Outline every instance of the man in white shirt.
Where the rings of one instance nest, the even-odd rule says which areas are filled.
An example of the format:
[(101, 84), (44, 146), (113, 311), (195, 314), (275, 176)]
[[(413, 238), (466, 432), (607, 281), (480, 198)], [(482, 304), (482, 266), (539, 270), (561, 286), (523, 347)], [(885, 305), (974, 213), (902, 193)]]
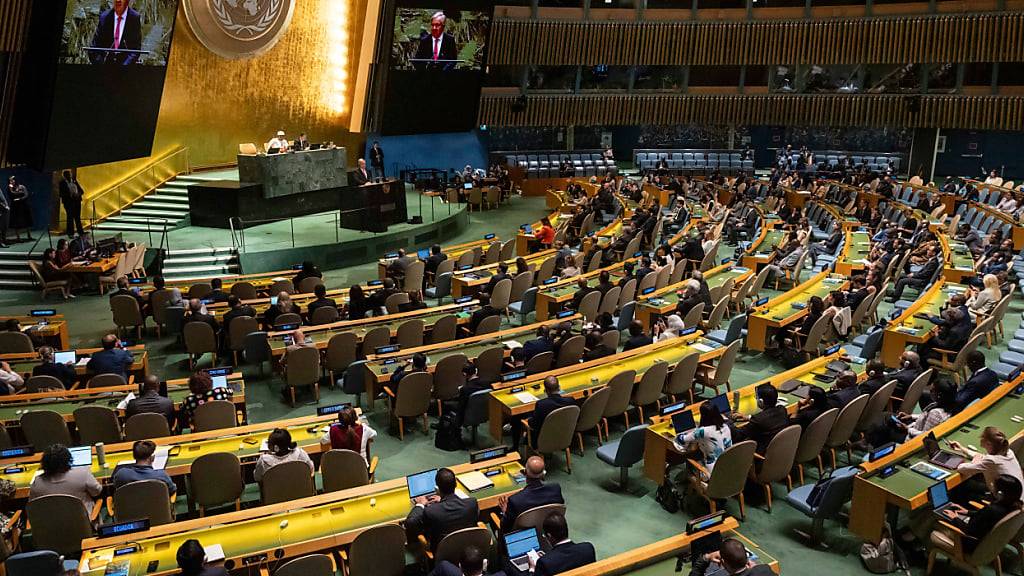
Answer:
[(268, 150), (276, 148), (281, 152), (286, 152), (289, 146), (286, 136), (285, 132), (283, 130), (277, 132), (276, 136), (269, 141), (268, 146)]
[(997, 186), (1001, 186), (1003, 182), (1003, 178), (998, 175), (996, 170), (991, 170), (989, 175), (983, 183)]

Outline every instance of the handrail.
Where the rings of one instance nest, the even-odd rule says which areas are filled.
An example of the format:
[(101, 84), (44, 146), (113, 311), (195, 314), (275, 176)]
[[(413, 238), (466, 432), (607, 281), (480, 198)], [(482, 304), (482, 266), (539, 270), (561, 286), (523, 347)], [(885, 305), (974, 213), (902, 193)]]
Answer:
[[(153, 160), (143, 167), (104, 190), (89, 198), (92, 206), (92, 224), (119, 213), (127, 205), (139, 200), (158, 186), (183, 173), (187, 174), (191, 173), (190, 152), (188, 147), (181, 147), (165, 154)], [(156, 168), (171, 160), (175, 160), (184, 157), (184, 169), (170, 168), (170, 172), (158, 175)], [(115, 208), (104, 214), (98, 214), (97, 204), (110, 203), (111, 196), (116, 194)], [(135, 194), (126, 201), (125, 192), (131, 192), (131, 186), (137, 182), (140, 184), (142, 192)]]

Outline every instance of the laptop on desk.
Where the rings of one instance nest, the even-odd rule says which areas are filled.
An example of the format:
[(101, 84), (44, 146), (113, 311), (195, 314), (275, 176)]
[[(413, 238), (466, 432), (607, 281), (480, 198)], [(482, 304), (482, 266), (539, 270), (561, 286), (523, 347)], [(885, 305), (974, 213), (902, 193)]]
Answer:
[(529, 558), (532, 554), (537, 557), (544, 555), (541, 549), (537, 532), (535, 528), (528, 529), (512, 532), (504, 536), (506, 551), (511, 563), (521, 572), (529, 572)]
[(945, 521), (951, 519), (943, 513), (948, 510), (952, 511), (956, 516), (959, 516), (959, 512), (949, 500), (947, 486), (944, 479), (932, 485), (928, 489), (928, 500), (932, 507), (935, 514)]
[(413, 501), (419, 497), (429, 495), (435, 493), (435, 480), (437, 469), (432, 469), (407, 476), (407, 484), (410, 500)]
[(929, 462), (948, 470), (954, 470), (965, 461), (964, 457), (958, 454), (940, 449), (938, 441), (933, 433), (929, 432), (923, 439), (923, 445), (927, 453)]

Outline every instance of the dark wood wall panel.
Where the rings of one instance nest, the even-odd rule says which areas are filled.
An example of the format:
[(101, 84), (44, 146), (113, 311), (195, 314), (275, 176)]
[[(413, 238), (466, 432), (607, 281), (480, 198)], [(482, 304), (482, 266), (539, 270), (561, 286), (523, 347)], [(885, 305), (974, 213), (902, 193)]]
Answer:
[(997, 13), (817, 20), (726, 22), (603, 21), (570, 21), (495, 19), (489, 54), (489, 64), (592, 65), (682, 65), (922, 63), (1024, 61), (1024, 12), (1001, 12)]
[[(528, 96), (525, 111), (513, 111), (514, 96), (484, 96), (481, 100), (479, 124), (514, 126), (623, 125), (698, 123), (714, 124), (837, 126), (889, 126), (959, 128), (1024, 131), (1024, 98), (991, 96), (932, 96), (912, 97), (888, 95), (635, 95), (602, 94), (598, 95), (574, 95)], [(911, 111), (916, 103), (918, 112)]]
[(30, 0), (0, 0), (0, 53), (5, 54), (6, 66), (0, 67), (0, 167), (6, 167), (8, 163), (6, 158), (8, 141), (14, 106), (14, 97), (18, 75), (20, 71), (22, 56), (28, 32), (31, 4)]

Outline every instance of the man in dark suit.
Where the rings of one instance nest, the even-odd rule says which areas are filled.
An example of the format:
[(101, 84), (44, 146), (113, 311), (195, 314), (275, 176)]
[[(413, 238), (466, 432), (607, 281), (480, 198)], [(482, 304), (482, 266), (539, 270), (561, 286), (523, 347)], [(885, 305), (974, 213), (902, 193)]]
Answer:
[(791, 423), (785, 406), (778, 406), (778, 391), (772, 384), (761, 384), (756, 389), (756, 395), (759, 412), (750, 416), (746, 426), (743, 430), (743, 434), (746, 439), (753, 440), (757, 443), (757, 452), (763, 454), (774, 437)]
[(941, 314), (942, 324), (938, 326), (937, 333), (929, 340), (919, 345), (918, 350), (922, 365), (927, 365), (929, 359), (941, 357), (937, 349), (952, 351), (959, 351), (968, 341), (975, 326), (971, 320), (969, 314), (965, 314), (960, 307), (945, 309)]
[[(91, 44), (92, 48), (123, 50), (142, 50), (142, 30), (141, 15), (129, 6), (130, 0), (113, 0), (113, 7), (101, 14)], [(120, 64), (124, 65), (135, 64), (139, 58), (139, 53), (130, 53), (108, 52), (98, 50), (89, 52), (90, 61), (94, 64)]]
[(726, 574), (733, 576), (771, 576), (775, 573), (767, 565), (755, 564), (749, 559), (744, 545), (736, 539), (730, 538), (723, 541), (719, 551), (703, 555), (694, 562), (689, 576), (704, 576), (713, 562), (724, 568)]
[(540, 353), (552, 351), (553, 347), (549, 333), (550, 331), (548, 325), (538, 327), (535, 338), (526, 342), (520, 349), (513, 351), (513, 356), (516, 360), (527, 362), (532, 358)]
[[(477, 546), (469, 546), (463, 552), (462, 559), (457, 566), (451, 562), (443, 560), (438, 563), (430, 574), (430, 576), (484, 576), (487, 565), (487, 561), (483, 552)], [(499, 571), (497, 572), (490, 572), (491, 576), (505, 576), (505, 572)]]
[(559, 382), (557, 376), (547, 376), (544, 381), (544, 390), (546, 397), (541, 399), (536, 402), (534, 411), (529, 420), (529, 425), (534, 443), (536, 443), (537, 437), (545, 420), (551, 412), (557, 409), (576, 404), (572, 398), (561, 396)]
[(337, 308), (335, 300), (327, 297), (327, 290), (324, 284), (317, 284), (314, 289), (315, 300), (309, 303), (308, 308), (308, 313), (311, 320), (315, 310), (321, 307), (332, 307)]
[(431, 247), (431, 252), (425, 261), (425, 265), (424, 269), (425, 273), (425, 277), (435, 277), (438, 266), (447, 259), (447, 255), (443, 253), (440, 244), (436, 244)]
[(627, 351), (654, 343), (653, 342), (653, 338), (644, 332), (643, 324), (638, 320), (633, 320), (628, 328), (630, 337), (624, 345), (623, 347), (623, 351)]
[(677, 302), (676, 313), (682, 318), (696, 306), (702, 302), (699, 292), (700, 288), (699, 282), (693, 279), (688, 280), (682, 296)]
[(130, 401), (126, 408), (126, 418), (142, 413), (155, 413), (163, 415), (167, 420), (169, 426), (172, 430), (175, 422), (175, 410), (173, 401), (159, 394), (160, 380), (156, 375), (151, 375), (145, 377), (140, 396)]
[(366, 167), (365, 159), (359, 158), (357, 162), (357, 169), (352, 173), (354, 185), (361, 186), (366, 184), (370, 181), (371, 177)]
[(231, 295), (223, 290), (223, 281), (219, 278), (213, 278), (210, 283), (212, 290), (204, 299), (217, 303), (226, 303)]
[(199, 322), (208, 324), (213, 330), (215, 334), (219, 331), (219, 326), (215, 317), (204, 310), (202, 301), (196, 298), (189, 300), (189, 311), (184, 320), (185, 324), (192, 322)]
[(501, 532), (506, 533), (512, 531), (516, 520), (522, 513), (533, 508), (550, 504), (564, 504), (564, 500), (560, 486), (556, 483), (543, 483), (546, 472), (544, 459), (540, 456), (533, 456), (527, 459), (525, 467), (526, 485), (522, 490), (510, 496), (504, 496), (499, 499), (498, 505), (502, 512), (500, 526)]
[(76, 230), (79, 235), (85, 234), (81, 220), (81, 207), (84, 191), (75, 178), (69, 170), (63, 171), (63, 177), (59, 185), (59, 194), (61, 202), (65, 210), (67, 223), (66, 228), (66, 235), (71, 238)]
[(540, 557), (536, 562), (530, 561), (534, 576), (553, 576), (595, 562), (597, 557), (592, 543), (573, 543), (568, 536), (568, 528), (564, 515), (555, 513), (548, 516), (543, 523), (543, 531), (546, 538), (553, 546), (545, 555)]
[(445, 32), (446, 16), (442, 10), (432, 14), (430, 34), (421, 35), (413, 64), (417, 70), (441, 70), (446, 71), (453, 70), (457, 64), (458, 54), (455, 38), (450, 34)]
[(853, 372), (848, 370), (839, 374), (835, 382), (835, 388), (827, 393), (827, 400), (830, 408), (842, 408), (861, 394), (857, 386), (857, 375)]
[(488, 293), (492, 293), (499, 282), (505, 279), (511, 279), (508, 273), (508, 264), (502, 261), (498, 266), (496, 273), (492, 275), (487, 284), (484, 291)]
[(255, 318), (257, 314), (255, 309), (249, 305), (243, 305), (240, 299), (234, 295), (229, 295), (228, 300), (229, 311), (225, 313), (223, 320), (223, 330), (225, 334), (230, 334), (230, 325), (233, 320), (242, 316), (249, 316)]
[(597, 289), (589, 287), (587, 279), (580, 277), (577, 281), (577, 288), (569, 307), (578, 311), (581, 304), (585, 296)]
[(596, 288), (602, 295), (602, 298), (610, 290), (616, 285), (611, 282), (610, 273), (606, 270), (602, 270), (599, 275), (599, 282)]
[(32, 376), (51, 376), (58, 379), (63, 385), (65, 389), (69, 389), (74, 385), (76, 378), (76, 372), (72, 364), (59, 364), (54, 361), (55, 350), (49, 346), (44, 346), (39, 349), (39, 354), (42, 362), (32, 369)]
[(130, 296), (136, 300), (139, 306), (140, 311), (142, 311), (145, 305), (145, 300), (138, 294), (130, 289), (130, 285), (127, 277), (122, 277), (117, 279), (117, 285), (118, 289), (115, 291), (110, 293), (109, 297), (112, 301), (115, 296)]
[(892, 380), (897, 380), (897, 385), (893, 393), (897, 397), (901, 398), (905, 397), (908, 389), (915, 379), (921, 374), (920, 357), (916, 352), (909, 350), (905, 350), (900, 357), (899, 369), (886, 375), (887, 381)]
[(957, 390), (956, 399), (958, 410), (962, 410), (975, 400), (983, 398), (994, 390), (999, 384), (999, 377), (994, 371), (986, 367), (985, 355), (980, 351), (974, 350), (967, 355), (966, 364), (971, 373), (967, 381)]
[(471, 334), (475, 334), (478, 326), (482, 320), (488, 317), (500, 314), (498, 310), (494, 308), (490, 305), (490, 294), (485, 292), (481, 292), (476, 296), (481, 306), (471, 314), (467, 327)]
[(933, 247), (928, 250), (928, 261), (918, 270), (899, 279), (896, 283), (890, 302), (895, 302), (901, 298), (903, 292), (907, 286), (920, 290), (924, 289), (934, 275), (940, 264), (938, 257), (938, 248)]
[(375, 177), (379, 178), (383, 178), (385, 174), (384, 153), (378, 142), (374, 141), (370, 151), (370, 166)]
[(114, 334), (107, 334), (101, 339), (102, 350), (93, 354), (87, 364), (86, 369), (91, 375), (95, 375), (111, 373), (120, 375), (127, 380), (128, 373), (133, 363), (133, 357), (131, 353), (121, 348), (120, 342)]
[(466, 411), (471, 397), (476, 393), (482, 391), (491, 390), (490, 382), (486, 382), (478, 376), (478, 371), (476, 365), (471, 362), (467, 362), (463, 368), (463, 375), (465, 382), (459, 389), (456, 412), (458, 422), (461, 426), (464, 421)]
[(471, 497), (463, 499), (455, 495), (456, 477), (453, 471), (447, 468), (440, 468), (435, 477), (436, 495), (420, 496), (415, 499), (413, 509), (409, 512), (405, 523), (409, 541), (414, 542), (421, 533), (426, 536), (432, 549), (436, 548), (443, 538), (454, 531), (475, 526), (479, 516), (479, 507), (476, 499)]

